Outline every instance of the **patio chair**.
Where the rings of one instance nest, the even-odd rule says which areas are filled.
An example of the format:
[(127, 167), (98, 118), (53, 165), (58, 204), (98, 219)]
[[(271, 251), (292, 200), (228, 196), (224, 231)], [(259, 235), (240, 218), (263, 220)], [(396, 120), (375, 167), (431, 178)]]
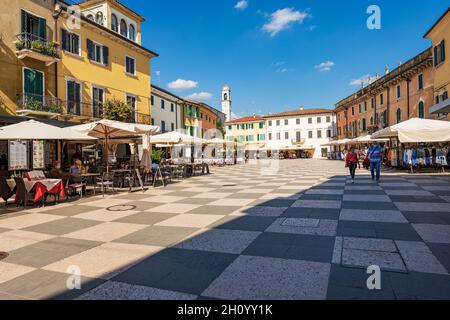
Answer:
[(161, 169), (161, 173), (164, 180), (164, 181), (172, 183), (172, 170), (170, 166), (162, 166)]
[(103, 196), (104, 198), (105, 194), (105, 191), (108, 189), (112, 189), (112, 190), (115, 194), (114, 181), (114, 173), (103, 173), (102, 177), (97, 179), (97, 185), (101, 188)]
[(196, 164), (195, 163), (194, 168), (193, 176), (199, 176), (203, 174), (203, 165), (201, 164)]
[(173, 169), (172, 174), (172, 176), (173, 178), (182, 180), (185, 176), (185, 170), (183, 165), (178, 165)]
[(11, 190), (10, 189), (7, 183), (7, 181), (5, 177), (4, 176), (0, 176), (0, 196), (5, 202), (5, 206), (9, 205), (8, 204), (8, 200), (16, 193)]
[(70, 175), (66, 183), (67, 183), (67, 187), (68, 195), (79, 195), (81, 199), (82, 197), (83, 199), (83, 193), (85, 190), (87, 185), (83, 180), (81, 176), (74, 175)]
[(16, 203), (18, 208), (21, 204), (25, 208), (30, 201), (34, 204), (34, 192), (28, 192), (25, 185), (24, 180), (23, 178), (14, 178), (16, 185), (17, 190), (16, 197)]

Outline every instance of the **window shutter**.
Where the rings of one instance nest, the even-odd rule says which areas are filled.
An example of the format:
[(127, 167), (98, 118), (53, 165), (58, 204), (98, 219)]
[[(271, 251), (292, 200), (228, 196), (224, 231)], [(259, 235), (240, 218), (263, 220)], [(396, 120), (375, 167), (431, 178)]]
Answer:
[(441, 60), (442, 62), (445, 61), (445, 40), (442, 40), (441, 45)]
[(75, 102), (80, 103), (81, 101), (81, 85), (79, 83), (75, 83)]
[(108, 65), (109, 63), (109, 48), (105, 46), (103, 46), (103, 63), (104, 65)]
[(67, 45), (67, 31), (65, 29), (61, 29), (62, 41), (61, 40), (62, 44), (62, 49), (64, 50), (68, 50)]
[(43, 39), (47, 39), (46, 21), (45, 19), (39, 18), (38, 26), (39, 30), (39, 37), (41, 37)]
[(26, 11), (22, 10), (21, 11), (21, 31), (22, 33), (26, 33), (27, 31), (27, 15)]
[(93, 42), (89, 39), (87, 39), (88, 58), (91, 60), (94, 60), (94, 47)]
[(436, 47), (438, 46), (434, 47), (434, 65), (437, 66), (438, 64), (438, 47)]

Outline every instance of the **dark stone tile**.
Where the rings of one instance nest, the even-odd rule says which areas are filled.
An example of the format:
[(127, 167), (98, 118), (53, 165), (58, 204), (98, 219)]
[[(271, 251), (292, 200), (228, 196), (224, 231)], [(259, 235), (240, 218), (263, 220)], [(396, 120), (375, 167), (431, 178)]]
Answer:
[(275, 233), (265, 232), (258, 237), (243, 253), (243, 255), (257, 256), (290, 259), (303, 260), (321, 262), (331, 262), (334, 247), (335, 237), (300, 235)]
[(281, 217), (286, 218), (302, 218), (321, 219), (325, 219), (338, 220), (340, 215), (340, 209), (333, 209), (311, 208), (295, 208), (291, 207), (284, 212)]
[(370, 222), (348, 221), (340, 221), (339, 223), (337, 232), (338, 236), (353, 237), (363, 237), (387, 239), (407, 241), (422, 241), (416, 231), (408, 224), (392, 223)]
[(304, 194), (301, 198), (301, 200), (337, 200), (341, 201), (343, 200), (343, 196), (341, 195), (316, 195)]
[(4, 283), (0, 284), (0, 292), (4, 292), (8, 294), (15, 295), (31, 299), (52, 300), (69, 300), (74, 299), (86, 292), (89, 291), (105, 282), (104, 280), (81, 277), (81, 290), (68, 290), (67, 287), (68, 274), (54, 272), (43, 270), (36, 270), (32, 272)]
[(410, 272), (409, 274), (393, 273), (388, 273), (389, 282), (396, 296), (400, 299), (406, 298), (410, 299), (429, 300), (450, 300), (450, 276), (443, 275), (419, 273), (415, 272)]
[(91, 241), (63, 238), (56, 238), (41, 242), (15, 250), (10, 253), (9, 257), (2, 261), (6, 262), (38, 268), (41, 268), (55, 262), (80, 253), (101, 245), (103, 243)]
[(151, 192), (147, 192), (145, 193), (141, 192), (137, 192), (135, 193), (129, 193), (122, 195), (116, 197), (116, 199), (126, 200), (135, 201), (139, 201), (147, 198), (151, 196), (152, 196)]
[(180, 200), (176, 201), (173, 203), (189, 204), (202, 205), (206, 205), (213, 202), (217, 200), (217, 199), (200, 198), (196, 198), (190, 197), (191, 198), (187, 198)]
[(230, 200), (230, 206), (213, 206), (205, 205), (192, 210), (186, 213), (191, 214), (197, 214), (216, 215), (227, 215), (232, 213), (241, 208), (241, 206), (232, 206), (232, 200)]
[(398, 210), (396, 206), (391, 202), (367, 202), (347, 201), (343, 201), (342, 204), (342, 209), (350, 209), (371, 210)]
[[(198, 192), (180, 191), (175, 191), (170, 193), (164, 194), (164, 196), (173, 196), (182, 197), (191, 198), (200, 194), (202, 194)], [(205, 199), (207, 194), (205, 192)]]
[(162, 289), (188, 293), (199, 295), (234, 261), (237, 255), (220, 253), (177, 249), (167, 249), (150, 257), (112, 279), (112, 280), (131, 284), (147, 286)]
[(350, 190), (346, 189), (345, 191), (345, 195), (386, 195), (386, 193), (384, 191), (380, 190)]
[(58, 208), (57, 206), (51, 209), (43, 211), (42, 213), (46, 214), (50, 214), (69, 217), (77, 215), (84, 213), (101, 209), (102, 208), (81, 205), (77, 204), (79, 205), (75, 205), (66, 207), (62, 207)]
[(209, 226), (209, 228), (226, 229), (234, 230), (253, 231), (264, 231), (278, 218), (274, 217), (270, 217), (248, 216), (228, 216)]
[(446, 244), (428, 243), (427, 244), (428, 246), (432, 252), (435, 256), (446, 269), (450, 274), (450, 245)]
[(74, 232), (84, 229), (92, 227), (101, 223), (102, 222), (89, 220), (73, 218), (65, 218), (59, 220), (48, 222), (43, 224), (37, 225), (25, 229), (23, 230), (28, 231), (58, 236), (60, 236)]
[(370, 290), (366, 287), (367, 288), (361, 288), (349, 287), (341, 286), (329, 285), (327, 293), (327, 300), (392, 300), (396, 299), (393, 291), (389, 289), (385, 289), (379, 290)]
[[(257, 201), (256, 206), (260, 206), (277, 207), (289, 207), (294, 204), (295, 200), (279, 199), (274, 199), (270, 200), (263, 200), (261, 203), (261, 200)], [(252, 206), (254, 204), (249, 204), (249, 206)]]
[(446, 213), (434, 212), (433, 213), (427, 212), (407, 212), (401, 211), (404, 216), (410, 223), (415, 224), (450, 224), (450, 214)]
[(136, 214), (119, 219), (114, 221), (115, 222), (126, 223), (137, 224), (146, 225), (150, 226), (171, 218), (176, 216), (179, 214), (162, 213), (146, 212), (142, 212)]
[(259, 194), (253, 193), (245, 193), (245, 190), (241, 191), (243, 192), (238, 193), (234, 193), (226, 197), (225, 199), (255, 199), (255, 200), (265, 195), (265, 193), (257, 193)]
[(391, 194), (390, 199), (394, 202), (420, 202), (439, 203), (446, 203), (446, 201), (439, 197), (421, 196), (392, 196)]

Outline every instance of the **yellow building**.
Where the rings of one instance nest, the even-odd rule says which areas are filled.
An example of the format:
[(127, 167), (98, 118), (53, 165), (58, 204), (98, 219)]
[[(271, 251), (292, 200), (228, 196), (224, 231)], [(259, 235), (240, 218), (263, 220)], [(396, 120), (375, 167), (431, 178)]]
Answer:
[(255, 151), (262, 150), (266, 149), (266, 126), (263, 117), (256, 115), (253, 116), (245, 117), (233, 120), (225, 123), (224, 126), (225, 132), (225, 136), (227, 141), (232, 141), (242, 143), (245, 147), (245, 151)]
[(439, 118), (450, 120), (450, 99), (448, 99), (448, 92), (450, 89), (450, 62), (447, 56), (446, 45), (450, 44), (450, 6), (447, 10), (424, 36), (424, 37), (432, 40), (433, 48), (433, 59), (435, 71), (434, 87), (435, 93), (435, 101), (436, 105), (431, 108), (431, 112), (437, 114)]
[(125, 102), (132, 106), (134, 111), (126, 121), (150, 124), (151, 119), (150, 100), (150, 60), (158, 55), (141, 46), (141, 24), (145, 19), (116, 0), (87, 0), (75, 7), (71, 7), (63, 1), (27, 0), (16, 0), (7, 8), (12, 13), (4, 16), (8, 19), (0, 21), (1, 29), (10, 31), (3, 34), (0, 61), (2, 71), (0, 77), (0, 102), (2, 114), (43, 117), (76, 122), (104, 118), (104, 103), (113, 99)]

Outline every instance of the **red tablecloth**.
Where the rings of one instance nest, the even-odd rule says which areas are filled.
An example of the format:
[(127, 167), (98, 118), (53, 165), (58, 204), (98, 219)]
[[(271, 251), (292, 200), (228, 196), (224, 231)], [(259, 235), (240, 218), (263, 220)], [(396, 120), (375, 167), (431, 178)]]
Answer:
[(45, 194), (54, 194), (58, 195), (62, 198), (66, 197), (65, 196), (65, 192), (64, 187), (62, 180), (57, 185), (50, 190), (47, 190), (47, 187), (41, 183), (37, 182), (34, 187), (35, 191), (35, 195), (34, 200), (35, 203), (39, 202)]

